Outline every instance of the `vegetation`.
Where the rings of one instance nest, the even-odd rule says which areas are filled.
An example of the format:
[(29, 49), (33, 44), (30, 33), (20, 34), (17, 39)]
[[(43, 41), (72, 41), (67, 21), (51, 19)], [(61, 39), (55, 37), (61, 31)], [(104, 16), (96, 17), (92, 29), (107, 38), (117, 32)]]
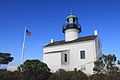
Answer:
[(16, 71), (12, 72), (8, 71), (0, 71), (0, 80), (21, 80), (22, 78), (22, 76), (20, 72)]
[(27, 60), (23, 63), (25, 64), (23, 64), (18, 67), (18, 71), (21, 72), (22, 72), (23, 76), (23, 80), (47, 80), (50, 74), (51, 74), (50, 71), (50, 70), (46, 64), (38, 60)]
[(13, 60), (13, 56), (12, 58), (10, 53), (0, 53), (0, 64), (7, 64)]
[(61, 69), (60, 70), (54, 73), (50, 76), (48, 80), (88, 80), (88, 76), (82, 72), (80, 71), (65, 71)]
[(95, 65), (93, 69), (95, 72), (95, 74), (94, 74), (90, 76), (89, 75), (89, 80), (120, 80), (120, 71), (118, 66), (116, 65), (119, 65), (120, 67), (119, 62), (120, 61), (116, 59), (118, 58), (114, 55), (108, 54), (110, 55), (105, 55), (101, 56), (98, 60), (94, 62)]
[[(4, 64), (6, 64), (6, 65), (12, 61), (13, 60), (13, 56), (12, 58), (10, 53), (0, 53), (0, 66)], [(0, 68), (0, 71), (6, 71), (8, 69), (4, 68), (6, 69)]]
[[(117, 72), (118, 71), (118, 67), (115, 65), (119, 65), (117, 63), (117, 59), (115, 55), (114, 55), (108, 54), (110, 55), (105, 55), (101, 56), (98, 60), (94, 62), (95, 65), (93, 69), (96, 73), (108, 73)], [(118, 62), (119, 62), (119, 61), (118, 60)]]
[(116, 65), (116, 64), (120, 62), (117, 60), (115, 55), (105, 55), (100, 58), (100, 59), (95, 62), (95, 66), (94, 68), (95, 74), (91, 75), (87, 75), (81, 71), (79, 69), (77, 72), (76, 68), (74, 71), (66, 71), (62, 69), (59, 70), (54, 73), (50, 73), (50, 70), (46, 64), (38, 60), (27, 60), (22, 64), (19, 66), (17, 71), (12, 72), (4, 70), (0, 70), (0, 80), (120, 80), (120, 71)]

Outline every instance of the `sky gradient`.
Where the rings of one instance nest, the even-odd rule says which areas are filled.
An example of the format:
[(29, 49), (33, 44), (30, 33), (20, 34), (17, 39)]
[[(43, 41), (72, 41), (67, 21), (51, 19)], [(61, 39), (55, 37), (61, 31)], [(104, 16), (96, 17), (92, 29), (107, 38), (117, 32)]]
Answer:
[(82, 33), (81, 31), (80, 36), (90, 35), (93, 34), (94, 29), (98, 30), (101, 41), (103, 53), (107, 54), (110, 53), (115, 53), (118, 58), (120, 58), (120, 7), (120, 1), (118, 0), (0, 0), (0, 52), (7, 52), (11, 53), (14, 58), (13, 62), (9, 64), (9, 66), (13, 66), (19, 64), (20, 62), (21, 51), (23, 38), (24, 30), (25, 26), (30, 25), (30, 31), (32, 32), (32, 36), (31, 37), (27, 37), (25, 47), (25, 59), (38, 59), (42, 60), (42, 52), (43, 46), (49, 42), (52, 37), (55, 40), (60, 40), (64, 39), (64, 35), (62, 32), (62, 28), (65, 21), (66, 16), (68, 15), (70, 10), (73, 10), (74, 14), (78, 16), (79, 20), (79, 24), (80, 22), (82, 29)]

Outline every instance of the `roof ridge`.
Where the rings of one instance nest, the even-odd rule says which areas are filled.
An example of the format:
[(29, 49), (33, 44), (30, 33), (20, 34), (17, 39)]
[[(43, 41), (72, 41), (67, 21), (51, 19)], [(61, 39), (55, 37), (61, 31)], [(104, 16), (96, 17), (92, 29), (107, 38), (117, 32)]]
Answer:
[(89, 36), (84, 36), (80, 37), (77, 39), (71, 41), (67, 41), (67, 42), (64, 40), (54, 41), (53, 43), (49, 43), (43, 47), (47, 47), (52, 46), (65, 44), (77, 42), (85, 41), (97, 39), (95, 38), (98, 36), (94, 35), (87, 35)]

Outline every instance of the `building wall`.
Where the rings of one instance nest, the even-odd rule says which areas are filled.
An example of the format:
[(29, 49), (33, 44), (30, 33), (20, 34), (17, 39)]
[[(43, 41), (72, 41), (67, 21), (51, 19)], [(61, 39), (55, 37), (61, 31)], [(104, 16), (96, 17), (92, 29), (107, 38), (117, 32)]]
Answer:
[[(43, 60), (46, 64), (47, 62), (48, 67), (54, 72), (59, 69), (64, 69), (68, 71), (73, 70), (76, 68), (79, 70), (80, 69), (86, 73), (89, 74), (93, 73), (93, 70), (94, 62), (97, 58), (96, 45), (96, 41), (94, 40), (88, 40), (90, 41), (85, 41), (73, 43), (61, 45), (58, 45), (49, 47), (45, 47), (43, 50)], [(69, 51), (69, 63), (67, 64), (61, 64), (61, 55), (63, 51)], [(86, 55), (85, 59), (80, 59), (80, 52), (81, 50), (85, 50), (85, 57)]]
[(79, 32), (78, 34), (79, 30), (75, 29), (69, 29), (65, 31), (65, 41), (71, 41), (77, 39), (79, 36)]
[(99, 37), (97, 37), (95, 41), (96, 41), (96, 46), (97, 58), (101, 57), (102, 55), (102, 45), (101, 45)]
[(45, 64), (46, 62), (49, 68), (50, 68), (52, 72), (54, 72), (58, 70), (58, 68), (61, 68), (61, 53), (49, 53), (51, 54), (46, 54), (42, 55), (45, 57), (43, 57)]

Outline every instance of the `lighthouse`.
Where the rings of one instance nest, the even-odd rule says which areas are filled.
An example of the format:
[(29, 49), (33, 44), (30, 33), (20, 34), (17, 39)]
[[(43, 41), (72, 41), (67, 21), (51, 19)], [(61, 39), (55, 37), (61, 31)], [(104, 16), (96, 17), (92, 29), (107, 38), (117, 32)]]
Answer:
[(98, 36), (97, 31), (94, 32), (94, 34), (87, 35), (83, 36), (83, 34), (81, 37), (80, 32), (82, 31), (79, 23), (78, 18), (76, 15), (70, 14), (65, 18), (65, 22), (63, 27), (61, 27), (64, 34), (64, 38), (65, 39), (56, 41), (57, 40), (51, 40), (51, 42), (47, 44), (43, 47), (43, 62), (45, 62), (51, 70), (51, 72), (55, 72), (59, 70), (59, 69), (63, 69), (67, 71), (71, 71), (76, 70), (74, 69), (80, 70), (86, 73), (87, 74), (91, 74), (93, 73), (94, 61), (95, 61), (99, 58), (101, 54), (101, 50), (100, 43)]
[(63, 27), (63, 32), (65, 37), (65, 41), (71, 41), (79, 38), (79, 34), (81, 31), (81, 27), (79, 23), (78, 22), (78, 17), (72, 14), (68, 15), (66, 18), (66, 22), (64, 26)]

